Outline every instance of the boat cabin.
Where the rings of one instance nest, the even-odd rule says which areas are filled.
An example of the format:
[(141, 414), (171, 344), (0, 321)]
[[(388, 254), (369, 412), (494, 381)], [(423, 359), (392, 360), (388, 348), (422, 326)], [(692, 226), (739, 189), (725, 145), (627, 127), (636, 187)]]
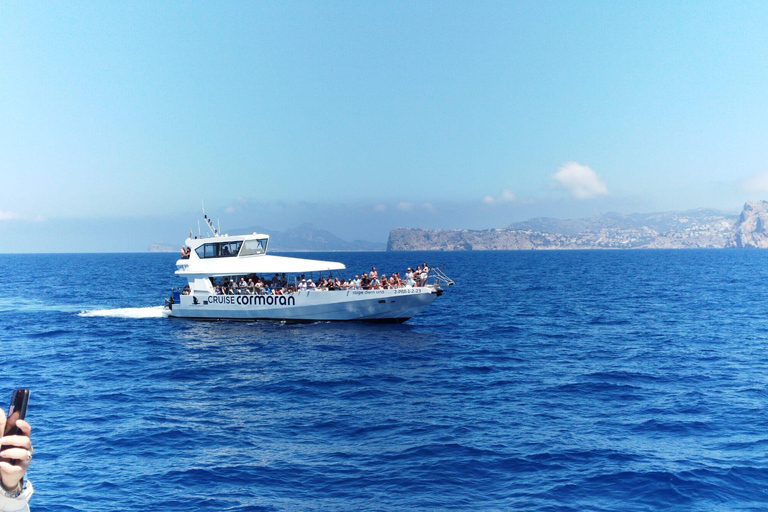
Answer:
[(234, 241), (214, 242), (204, 243), (198, 246), (194, 251), (200, 259), (230, 257), (260, 255), (267, 254), (268, 237), (265, 238), (258, 238)]

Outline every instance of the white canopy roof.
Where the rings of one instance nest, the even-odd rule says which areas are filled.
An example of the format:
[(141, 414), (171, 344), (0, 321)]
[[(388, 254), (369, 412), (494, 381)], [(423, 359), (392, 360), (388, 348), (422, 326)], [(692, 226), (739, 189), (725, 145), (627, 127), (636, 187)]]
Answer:
[(181, 259), (177, 261), (178, 270), (174, 273), (181, 275), (223, 276), (242, 275), (253, 273), (264, 275), (270, 275), (276, 273), (304, 273), (346, 269), (344, 264), (337, 262), (268, 255), (240, 256), (242, 257), (209, 258), (201, 259), (193, 257), (189, 259)]

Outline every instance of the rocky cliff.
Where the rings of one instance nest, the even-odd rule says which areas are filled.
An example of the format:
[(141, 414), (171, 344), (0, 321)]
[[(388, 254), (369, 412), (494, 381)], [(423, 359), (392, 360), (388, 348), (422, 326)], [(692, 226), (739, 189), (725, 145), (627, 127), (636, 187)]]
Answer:
[(572, 249), (669, 248), (674, 249), (693, 248), (757, 247), (768, 248), (768, 201), (751, 201), (746, 203), (741, 217), (713, 210), (699, 210), (628, 215), (611, 213), (583, 219), (567, 220), (540, 218), (510, 225), (502, 229), (480, 230), (433, 230), (400, 228), (390, 231), (387, 250), (519, 250), (542, 249)]
[(733, 233), (729, 241), (729, 247), (746, 248), (768, 248), (768, 202), (764, 201), (749, 201), (745, 205), (736, 225)]

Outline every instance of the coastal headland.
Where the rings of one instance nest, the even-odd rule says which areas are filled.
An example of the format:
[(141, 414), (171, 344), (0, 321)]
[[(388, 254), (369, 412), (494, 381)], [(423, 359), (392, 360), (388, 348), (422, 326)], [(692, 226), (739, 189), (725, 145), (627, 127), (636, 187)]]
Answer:
[(629, 214), (609, 213), (582, 219), (564, 220), (549, 218), (538, 218), (511, 224), (504, 228), (481, 230), (453, 229), (455, 230), (400, 228), (391, 230), (386, 250), (401, 251), (442, 250), (447, 251), (491, 250), (635, 249), (749, 248), (768, 248), (768, 201), (747, 201), (740, 216), (710, 209), (642, 214)]

